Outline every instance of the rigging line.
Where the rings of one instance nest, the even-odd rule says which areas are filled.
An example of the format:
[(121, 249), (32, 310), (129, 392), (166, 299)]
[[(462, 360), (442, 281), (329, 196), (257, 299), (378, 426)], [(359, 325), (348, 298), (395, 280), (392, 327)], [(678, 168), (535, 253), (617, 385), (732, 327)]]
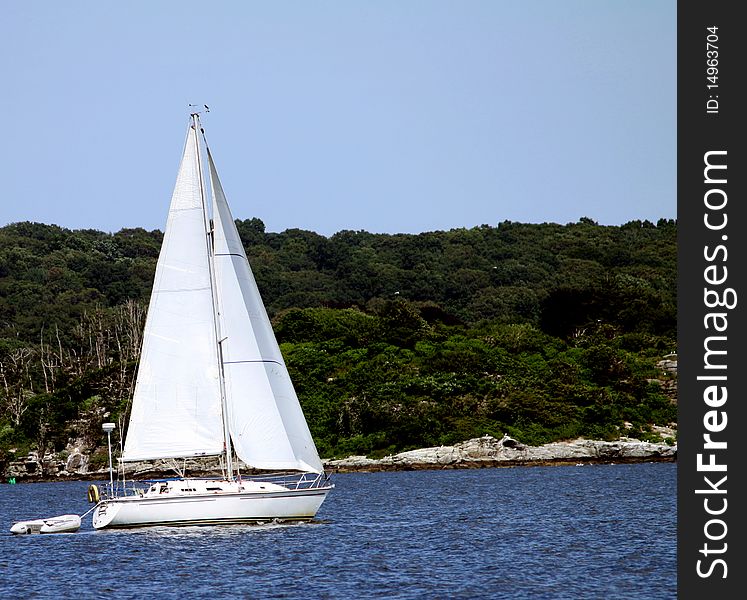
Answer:
[(200, 124), (200, 132), (202, 135), (203, 140), (205, 145), (205, 149), (208, 155), (212, 156), (211, 152), (210, 151), (209, 145), (207, 141), (206, 135), (203, 127)]

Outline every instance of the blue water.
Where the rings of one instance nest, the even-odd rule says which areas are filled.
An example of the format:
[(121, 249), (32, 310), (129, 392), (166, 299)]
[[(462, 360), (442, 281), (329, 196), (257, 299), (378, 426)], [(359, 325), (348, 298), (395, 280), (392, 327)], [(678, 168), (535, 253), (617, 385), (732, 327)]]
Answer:
[(93, 531), (89, 514), (76, 534), (12, 536), (8, 531), (13, 520), (83, 512), (89, 508), (86, 499), (87, 482), (1, 485), (0, 493), (0, 598), (93, 598), (105, 595), (115, 598), (195, 598), (450, 599), (454, 598), (567, 599), (647, 598), (659, 600), (676, 597), (676, 465), (671, 463), (405, 472), (334, 475), (336, 486), (312, 523), (283, 526), (236, 526), (140, 529), (125, 531)]

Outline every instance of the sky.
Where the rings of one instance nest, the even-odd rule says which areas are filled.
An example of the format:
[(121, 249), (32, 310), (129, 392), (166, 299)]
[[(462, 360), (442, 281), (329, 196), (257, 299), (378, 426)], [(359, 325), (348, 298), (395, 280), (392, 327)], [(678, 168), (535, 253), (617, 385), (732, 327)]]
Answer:
[(211, 107), (201, 120), (235, 219), (261, 218), (268, 232), (299, 228), (329, 236), (344, 229), (383, 233), (411, 233), (498, 224), (503, 221), (571, 223), (585, 216), (607, 226), (640, 219), (676, 218), (676, 0), (547, 0), (211, 1), (171, 0), (118, 2), (37, 0), (4, 2), (0, 33), (0, 104), (5, 136), (0, 146), (0, 224), (29, 221), (110, 232), (131, 227), (163, 230), (192, 104)]

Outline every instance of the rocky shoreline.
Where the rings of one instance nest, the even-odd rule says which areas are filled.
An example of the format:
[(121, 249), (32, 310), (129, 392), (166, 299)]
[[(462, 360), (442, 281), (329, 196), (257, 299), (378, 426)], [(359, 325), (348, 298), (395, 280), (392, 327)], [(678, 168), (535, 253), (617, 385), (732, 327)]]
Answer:
[[(453, 445), (412, 450), (376, 459), (360, 456), (323, 460), (325, 469), (332, 473), (396, 471), (435, 469), (466, 469), (499, 467), (595, 464), (599, 463), (674, 462), (677, 456), (677, 446), (671, 437), (671, 443), (650, 443), (631, 438), (622, 438), (611, 442), (579, 439), (536, 446), (527, 446), (506, 435), (500, 439), (487, 435)], [(73, 480), (93, 481), (108, 479), (108, 468), (90, 470), (87, 456), (76, 452), (63, 461), (56, 461), (51, 457), (45, 457), (41, 464), (34, 455), (5, 465), (2, 481), (31, 482)], [(128, 464), (125, 474), (128, 479), (143, 479), (173, 476), (174, 472), (167, 468), (156, 468), (150, 463)], [(220, 475), (220, 464), (214, 459), (197, 459), (182, 463), (192, 477)], [(250, 475), (252, 470), (246, 469), (243, 473)]]
[(522, 466), (574, 465), (581, 464), (663, 461), (676, 462), (677, 444), (656, 444), (628, 438), (610, 442), (579, 439), (563, 442), (556, 442), (539, 446), (527, 446), (506, 435), (501, 439), (486, 435), (451, 446), (432, 447), (399, 453), (376, 460), (361, 456), (353, 456), (343, 459), (325, 461), (325, 467), (331, 472), (361, 472), (436, 469), (480, 468)]

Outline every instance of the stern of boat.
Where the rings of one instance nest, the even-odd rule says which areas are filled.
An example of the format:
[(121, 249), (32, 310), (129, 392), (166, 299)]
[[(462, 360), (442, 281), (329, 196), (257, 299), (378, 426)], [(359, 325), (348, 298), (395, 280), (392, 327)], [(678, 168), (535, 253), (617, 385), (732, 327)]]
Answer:
[(104, 500), (99, 503), (94, 510), (92, 518), (92, 524), (95, 529), (102, 529), (110, 525), (117, 515), (121, 508), (121, 504), (108, 500)]

